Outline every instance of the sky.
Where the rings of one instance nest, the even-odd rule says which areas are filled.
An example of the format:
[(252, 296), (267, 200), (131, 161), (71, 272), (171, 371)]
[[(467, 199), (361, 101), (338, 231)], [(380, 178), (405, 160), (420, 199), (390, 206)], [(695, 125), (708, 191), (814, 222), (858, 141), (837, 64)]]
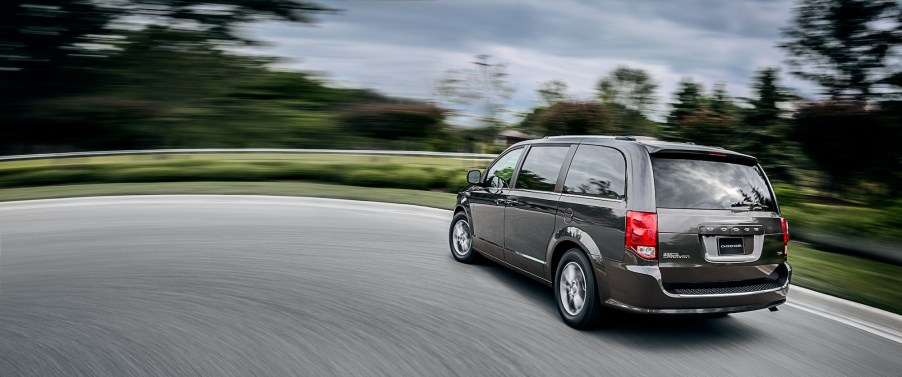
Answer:
[(324, 73), (333, 86), (373, 88), (387, 95), (436, 101), (436, 83), (449, 69), (471, 69), (476, 55), (488, 54), (494, 62), (507, 64), (510, 84), (517, 90), (508, 104), (513, 114), (529, 110), (540, 102), (535, 91), (543, 81), (562, 80), (568, 84), (568, 95), (575, 99), (595, 98), (597, 81), (619, 65), (647, 70), (659, 85), (654, 118), (661, 119), (667, 112), (678, 82), (685, 76), (704, 84), (708, 91), (714, 83), (725, 82), (728, 93), (738, 97), (749, 97), (751, 82), (756, 69), (773, 66), (783, 68), (783, 84), (806, 94), (815, 92), (811, 85), (789, 76), (783, 62), (786, 55), (775, 46), (781, 40), (780, 31), (790, 20), (793, 0), (367, 0), (327, 1), (319, 0), (321, 4), (340, 9), (339, 13), (318, 16), (316, 25), (304, 25), (269, 22), (251, 25), (248, 35), (268, 43), (259, 53), (287, 58), (280, 67)]

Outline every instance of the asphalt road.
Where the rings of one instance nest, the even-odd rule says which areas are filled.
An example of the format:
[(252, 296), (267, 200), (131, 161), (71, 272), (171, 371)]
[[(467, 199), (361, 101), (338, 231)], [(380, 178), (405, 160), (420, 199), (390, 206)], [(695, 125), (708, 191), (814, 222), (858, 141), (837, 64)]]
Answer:
[(590, 332), (573, 331), (559, 320), (550, 289), (493, 264), (470, 266), (454, 262), (446, 246), (448, 212), (395, 205), (295, 198), (197, 196), (76, 199), (0, 204), (0, 376), (379, 376), (461, 376), (712, 375), (899, 376), (902, 372), (902, 344), (788, 305), (777, 312), (760, 311), (713, 319), (687, 319), (676, 317), (616, 316), (611, 326)]

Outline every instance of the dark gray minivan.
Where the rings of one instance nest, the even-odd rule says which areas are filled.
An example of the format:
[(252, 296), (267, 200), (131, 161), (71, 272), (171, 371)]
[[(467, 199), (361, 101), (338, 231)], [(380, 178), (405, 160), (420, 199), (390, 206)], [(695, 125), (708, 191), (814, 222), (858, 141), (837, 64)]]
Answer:
[(636, 140), (630, 137), (560, 136), (517, 143), (498, 156), (484, 173), (477, 170), (468, 172), (469, 187), (459, 194), (449, 234), (452, 257), (467, 264), (481, 255), (553, 287), (561, 317), (570, 327), (587, 328), (597, 325), (608, 308), (645, 313), (722, 314), (776, 307), (785, 302), (792, 270), (787, 262), (788, 225), (781, 215), (771, 184), (754, 157), (719, 148), (691, 144)]

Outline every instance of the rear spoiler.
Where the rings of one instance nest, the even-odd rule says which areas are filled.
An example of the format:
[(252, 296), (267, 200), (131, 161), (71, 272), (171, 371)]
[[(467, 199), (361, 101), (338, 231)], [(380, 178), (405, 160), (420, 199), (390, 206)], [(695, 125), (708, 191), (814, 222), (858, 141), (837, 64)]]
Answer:
[(737, 163), (747, 165), (756, 165), (758, 161), (755, 157), (731, 151), (719, 149), (695, 149), (691, 150), (681, 149), (660, 149), (650, 152), (651, 157), (664, 158), (678, 158), (717, 161)]

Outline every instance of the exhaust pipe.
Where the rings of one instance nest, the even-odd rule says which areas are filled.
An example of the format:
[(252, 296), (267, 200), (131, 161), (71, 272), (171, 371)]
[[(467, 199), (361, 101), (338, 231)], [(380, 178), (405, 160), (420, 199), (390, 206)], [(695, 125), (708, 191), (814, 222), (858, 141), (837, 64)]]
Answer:
[(770, 312), (777, 312), (779, 310), (778, 307), (775, 306), (773, 307), (768, 308)]

